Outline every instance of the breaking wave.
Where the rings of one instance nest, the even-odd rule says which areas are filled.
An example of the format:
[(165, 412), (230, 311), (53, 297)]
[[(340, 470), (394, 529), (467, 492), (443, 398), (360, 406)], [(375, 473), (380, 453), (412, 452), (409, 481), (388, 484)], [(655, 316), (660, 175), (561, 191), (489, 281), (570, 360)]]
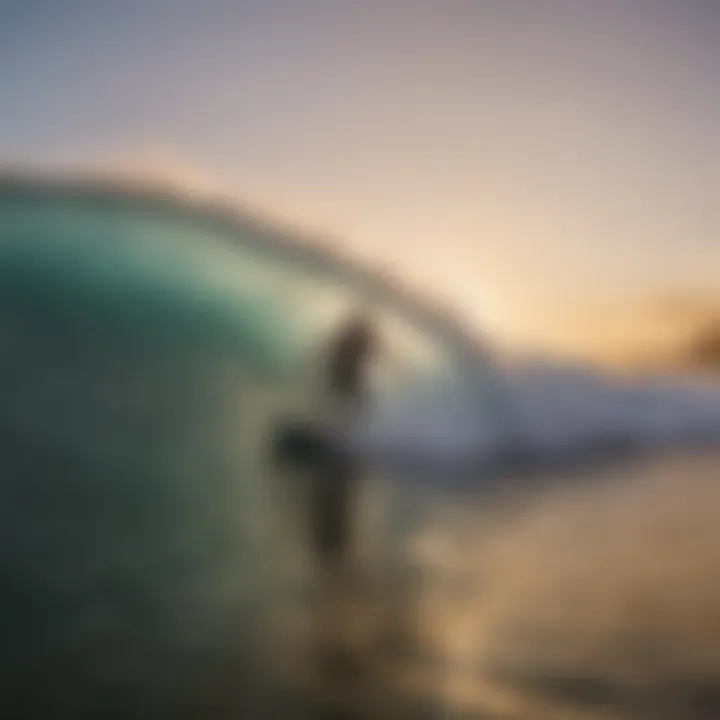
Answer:
[[(0, 540), (0, 715), (31, 718), (298, 717), (314, 717), (309, 699), (293, 686), (280, 659), (305, 655), (287, 640), (297, 636), (287, 607), (316, 583), (304, 548), (302, 490), (280, 473), (267, 454), (268, 431), (280, 415), (293, 410), (313, 412), (316, 346), (336, 317), (379, 287), (341, 263), (278, 241), (277, 232), (250, 221), (232, 221), (191, 204), (137, 193), (106, 193), (31, 184), (0, 187)], [(574, 699), (597, 692), (626, 698), (625, 678), (612, 677), (614, 655), (598, 657), (604, 636), (623, 642), (635, 623), (636, 598), (622, 595), (624, 572), (638, 576), (624, 552), (644, 527), (644, 562), (685, 492), (673, 482), (645, 526), (624, 515), (624, 535), (612, 548), (627, 564), (606, 561), (598, 593), (610, 594), (599, 632), (583, 602), (575, 624), (589, 636), (580, 650), (567, 643), (564, 608), (592, 578), (564, 560), (580, 534), (588, 554), (598, 541), (591, 528), (606, 525), (627, 507), (622, 490), (605, 503), (557, 501), (494, 533), (474, 507), (467, 520), (478, 542), (458, 535), (459, 523), (444, 527), (439, 500), (413, 516), (419, 497), (408, 491), (388, 496), (377, 477), (375, 499), (391, 507), (374, 543), (383, 559), (399, 548), (400, 525), (412, 526), (430, 556), (445, 552), (432, 536), (459, 544), (450, 553), (468, 587), (460, 599), (426, 569), (422, 588), (385, 585), (364, 601), (371, 610), (390, 594), (399, 614), (391, 624), (440, 641), (446, 658), (470, 645), (474, 655), (484, 655), (505, 691)], [(389, 290), (372, 302), (388, 335), (392, 358), (380, 369), (374, 412), (350, 439), (361, 452), (436, 461), (436, 469), (488, 458), (511, 438), (513, 452), (555, 457), (580, 449), (608, 451), (627, 444), (644, 449), (720, 438), (720, 390), (678, 378), (619, 381), (578, 369), (539, 366), (501, 370), (479, 354), (471, 360), (453, 324)], [(698, 659), (690, 652), (669, 669), (652, 664), (646, 676), (650, 692), (664, 684), (667, 672), (700, 670), (716, 678), (715, 645)], [(676, 618), (676, 632), (660, 636), (671, 659), (697, 613), (683, 593), (683, 603), (666, 602), (656, 614)], [(702, 580), (717, 569), (716, 555), (695, 553), (709, 564), (693, 566), (686, 582), (692, 600), (702, 599)], [(688, 512), (681, 530), (702, 528), (701, 549), (715, 546), (711, 514)], [(437, 667), (414, 684), (443, 693), (449, 670)], [(492, 683), (472, 677), (473, 691), (481, 691), (480, 706), (494, 708)], [(630, 590), (663, 589), (659, 571)], [(641, 606), (646, 640), (659, 632)], [(557, 557), (549, 575), (529, 571)], [(547, 648), (569, 648), (559, 661)], [(633, 509), (640, 517), (647, 509), (637, 497)], [(692, 508), (710, 507), (703, 493)], [(588, 678), (578, 680), (571, 674), (578, 665)], [(638, 676), (623, 666), (634, 689)], [(708, 624), (718, 603), (707, 603)]]

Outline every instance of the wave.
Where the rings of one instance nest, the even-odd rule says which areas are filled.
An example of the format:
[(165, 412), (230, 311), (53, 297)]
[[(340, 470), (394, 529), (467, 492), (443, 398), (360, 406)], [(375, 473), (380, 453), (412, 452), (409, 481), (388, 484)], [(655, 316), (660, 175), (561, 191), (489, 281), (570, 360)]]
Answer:
[[(114, 306), (138, 334), (143, 321), (148, 328), (178, 331), (167, 319), (181, 317), (199, 331), (196, 342), (207, 341), (209, 331), (232, 338), (245, 363), (258, 372), (270, 370), (277, 381), (281, 374), (309, 387), (313, 352), (341, 308), (371, 301), (392, 346), (409, 326), (415, 326), (415, 347), (402, 347), (400, 364), (387, 377), (370, 411), (349, 439), (351, 446), (365, 455), (389, 455), (441, 467), (476, 465), (494, 458), (499, 450), (539, 459), (616, 448), (652, 449), (663, 445), (715, 441), (720, 437), (720, 394), (715, 385), (681, 377), (622, 379), (576, 367), (535, 364), (510, 368), (493, 361), (490, 350), (452, 314), (381, 273), (338, 254), (328, 243), (284, 228), (259, 215), (163, 191), (104, 182), (7, 178), (0, 183), (2, 291), (15, 306), (23, 296), (36, 304), (52, 294), (56, 319), (64, 312), (74, 323), (98, 309), (98, 296), (105, 299), (101, 315)], [(418, 376), (418, 358), (433, 355), (432, 373)]]
[[(302, 491), (268, 463), (265, 431), (287, 408), (312, 401), (311, 350), (327, 328), (317, 312), (328, 296), (356, 296), (384, 285), (329, 258), (273, 242), (272, 233), (247, 223), (227, 222), (182, 200), (170, 204), (149, 194), (98, 193), (33, 185), (20, 190), (0, 189), (0, 458), (0, 577), (4, 591), (0, 603), (0, 713), (9, 717), (296, 717), (300, 693), (284, 673), (286, 652), (308, 665), (307, 645), (295, 642), (295, 625), (305, 626), (297, 597), (315, 585), (303, 539)], [(672, 377), (652, 382), (620, 382), (571, 368), (503, 368), (492, 364), (452, 321), (386, 286), (378, 306), (396, 319), (418, 320), (425, 341), (417, 352), (401, 342), (400, 361), (384, 375), (373, 410), (350, 439), (366, 452), (394, 449), (423, 463), (429, 456), (445, 468), (491, 453), (511, 440), (515, 453), (531, 447), (551, 456), (614, 437), (648, 447), (719, 434), (720, 392)], [(388, 535), (377, 532), (382, 558), (394, 551), (392, 535), (400, 522), (390, 518)], [(451, 629), (457, 607), (424, 614)], [(416, 493), (402, 492), (397, 499), (406, 517), (412, 517)], [(414, 602), (402, 615), (411, 621), (416, 617)], [(498, 584), (512, 566), (503, 560)], [(519, 595), (512, 586), (500, 605)], [(420, 370), (429, 354), (433, 371)], [(467, 559), (467, 544), (455, 556)], [(390, 345), (403, 334), (391, 331)]]
[(435, 378), (403, 388), (392, 395), (377, 396), (375, 409), (356, 428), (349, 442), (357, 452), (369, 455), (390, 455), (436, 466), (481, 468), (485, 464), (496, 461), (500, 450), (516, 458), (531, 458), (539, 462), (571, 456), (637, 451), (720, 442), (720, 385), (688, 375), (622, 378), (587, 369), (545, 364), (501, 369), (489, 380), (501, 388), (491, 400), (483, 400), (482, 390), (473, 397), (461, 383)]

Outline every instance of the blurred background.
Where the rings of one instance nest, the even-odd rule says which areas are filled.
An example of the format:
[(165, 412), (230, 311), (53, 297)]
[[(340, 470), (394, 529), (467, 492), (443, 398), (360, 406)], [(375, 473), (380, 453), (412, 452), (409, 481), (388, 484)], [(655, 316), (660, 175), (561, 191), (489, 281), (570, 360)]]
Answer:
[[(711, 0), (445, 0), (303, 0), (123, 0), (0, 0), (0, 361), (4, 380), (0, 413), (0, 580), (0, 706), (5, 717), (716, 718), (720, 712), (720, 648), (717, 460), (720, 441), (720, 299), (716, 285), (720, 252), (719, 9)], [(358, 307), (371, 315), (381, 346), (372, 370), (369, 407), (341, 440), (358, 474), (351, 581), (331, 593), (308, 540), (313, 470), (282, 466), (273, 456), (273, 430), (291, 415), (316, 424), (323, 411), (320, 370), (329, 336)], [(349, 635), (350, 657), (322, 664), (316, 645), (324, 635)]]

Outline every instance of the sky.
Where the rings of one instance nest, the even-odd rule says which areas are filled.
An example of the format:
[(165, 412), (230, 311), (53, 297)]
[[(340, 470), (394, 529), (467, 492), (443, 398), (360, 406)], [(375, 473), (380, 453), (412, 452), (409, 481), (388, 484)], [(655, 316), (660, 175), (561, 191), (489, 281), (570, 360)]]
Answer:
[(612, 321), (667, 294), (716, 298), (720, 243), (720, 2), (709, 0), (202, 0), (0, 0), (0, 160), (35, 167), (143, 165), (217, 188), (299, 226), (331, 235), (348, 250), (398, 268), (411, 282), (460, 306), (466, 314), (502, 334), (549, 346), (638, 334), (638, 323)]

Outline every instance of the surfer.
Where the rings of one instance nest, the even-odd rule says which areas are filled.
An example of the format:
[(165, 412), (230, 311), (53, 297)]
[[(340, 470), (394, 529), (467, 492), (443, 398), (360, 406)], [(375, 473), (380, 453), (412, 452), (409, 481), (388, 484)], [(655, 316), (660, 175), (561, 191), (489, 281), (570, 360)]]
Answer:
[(331, 402), (335, 404), (341, 416), (351, 420), (360, 410), (365, 401), (367, 392), (367, 372), (369, 363), (375, 348), (375, 334), (372, 322), (364, 315), (358, 314), (345, 323), (337, 334), (331, 341), (328, 354), (327, 377), (327, 389)]
[[(335, 434), (345, 435), (362, 411), (367, 399), (367, 369), (375, 350), (376, 340), (373, 324), (365, 315), (357, 314), (344, 324), (331, 340), (327, 351), (324, 371), (325, 389), (329, 406), (327, 419)], [(320, 560), (329, 570), (340, 570), (345, 562), (351, 539), (350, 535), (354, 509), (353, 494), (356, 484), (357, 467), (340, 443), (332, 443), (332, 449), (317, 467), (313, 484), (312, 523), (313, 543)]]

